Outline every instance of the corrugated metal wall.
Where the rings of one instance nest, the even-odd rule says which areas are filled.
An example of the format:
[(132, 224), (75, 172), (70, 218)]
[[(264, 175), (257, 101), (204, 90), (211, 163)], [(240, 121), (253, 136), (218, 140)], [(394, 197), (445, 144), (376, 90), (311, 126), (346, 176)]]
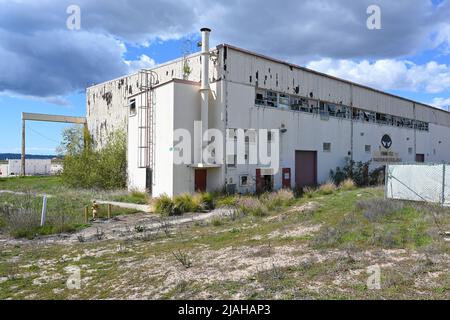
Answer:
[[(361, 86), (322, 75), (314, 72), (301, 69), (279, 62), (228, 47), (227, 63), (228, 80), (235, 82), (256, 85), (260, 88), (318, 99), (328, 102), (350, 106), (366, 110), (413, 119), (433, 123), (450, 127), (450, 113), (432, 108), (407, 100)], [(416, 104), (416, 112), (413, 111)]]

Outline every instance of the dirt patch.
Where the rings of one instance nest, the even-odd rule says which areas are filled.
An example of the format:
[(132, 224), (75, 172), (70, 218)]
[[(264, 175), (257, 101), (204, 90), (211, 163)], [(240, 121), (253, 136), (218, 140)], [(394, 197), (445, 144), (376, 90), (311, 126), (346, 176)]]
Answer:
[(292, 229), (282, 230), (276, 230), (268, 235), (269, 240), (270, 239), (277, 238), (298, 238), (306, 236), (312, 235), (316, 232), (321, 228), (321, 225), (298, 225), (298, 226)]
[(170, 217), (162, 217), (156, 214), (140, 213), (119, 216), (109, 220), (100, 220), (92, 222), (91, 226), (73, 234), (62, 234), (47, 236), (41, 236), (32, 240), (24, 239), (14, 239), (4, 234), (0, 234), (0, 245), (45, 244), (70, 244), (86, 242), (93, 242), (109, 240), (123, 240), (135, 238), (137, 236), (150, 233), (169, 232), (174, 229), (201, 221), (209, 221), (218, 217), (225, 217), (233, 213), (229, 210), (223, 209), (218, 209), (213, 211), (205, 213), (186, 214), (182, 216)]

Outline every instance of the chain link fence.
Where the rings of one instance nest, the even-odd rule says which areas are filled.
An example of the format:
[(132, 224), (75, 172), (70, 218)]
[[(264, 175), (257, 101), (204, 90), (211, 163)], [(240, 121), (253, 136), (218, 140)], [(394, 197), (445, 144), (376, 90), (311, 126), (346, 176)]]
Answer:
[(418, 201), (440, 204), (446, 206), (450, 206), (450, 165), (440, 164), (413, 164), (407, 165), (403, 164), (401, 165), (388, 165), (386, 171), (386, 175), (385, 194), (387, 198), (392, 199)]

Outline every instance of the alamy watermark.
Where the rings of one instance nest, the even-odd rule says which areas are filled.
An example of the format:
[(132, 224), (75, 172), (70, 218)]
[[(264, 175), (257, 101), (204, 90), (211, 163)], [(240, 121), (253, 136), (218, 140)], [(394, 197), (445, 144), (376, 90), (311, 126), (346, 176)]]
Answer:
[(366, 24), (368, 29), (371, 30), (379, 30), (382, 28), (381, 19), (381, 10), (380, 6), (376, 5), (370, 5), (367, 9), (366, 13), (370, 16), (367, 18)]
[(366, 273), (370, 275), (369, 276), (367, 280), (367, 288), (370, 290), (380, 290), (381, 288), (381, 267), (378, 265), (374, 265), (367, 267)]
[(66, 12), (69, 15), (66, 21), (66, 25), (68, 29), (73, 31), (76, 30), (80, 30), (81, 28), (81, 8), (77, 5), (71, 5), (67, 7)]
[(69, 266), (65, 268), (65, 270), (69, 275), (69, 276), (66, 282), (66, 287), (70, 290), (80, 290), (81, 288), (81, 270), (79, 267), (75, 266)]
[(272, 170), (273, 174), (277, 173), (279, 169), (280, 159), (280, 129), (227, 129), (224, 137), (223, 131), (218, 129), (208, 129), (202, 134), (202, 121), (194, 121), (194, 137), (189, 130), (180, 128), (174, 131), (174, 144), (170, 149), (174, 154), (174, 164), (179, 165), (189, 165), (201, 163), (208, 165), (227, 165), (231, 166), (240, 165), (258, 165)]

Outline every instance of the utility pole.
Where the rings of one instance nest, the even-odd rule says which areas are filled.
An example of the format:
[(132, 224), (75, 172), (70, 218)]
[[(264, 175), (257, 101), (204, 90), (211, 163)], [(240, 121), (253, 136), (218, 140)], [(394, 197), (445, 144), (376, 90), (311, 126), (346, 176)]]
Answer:
[(25, 143), (25, 139), (26, 131), (25, 133), (26, 127), (25, 125), (26, 123), (24, 118), (22, 114), (22, 137), (21, 162), (21, 176), (25, 176), (26, 170), (25, 171), (26, 158)]

